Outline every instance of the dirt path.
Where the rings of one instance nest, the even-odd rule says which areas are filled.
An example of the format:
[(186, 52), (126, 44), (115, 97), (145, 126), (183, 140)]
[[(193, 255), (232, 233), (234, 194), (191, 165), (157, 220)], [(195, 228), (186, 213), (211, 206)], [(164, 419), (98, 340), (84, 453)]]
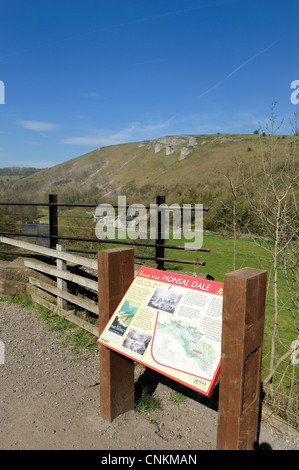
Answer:
[[(159, 375), (149, 371), (143, 372), (142, 381), (148, 384), (162, 403), (162, 409), (148, 413), (130, 412), (117, 418), (113, 423), (106, 422), (99, 415), (99, 360), (97, 352), (93, 353), (87, 361), (74, 361), (74, 356), (71, 350), (61, 345), (57, 333), (49, 330), (48, 325), (40, 320), (36, 311), (22, 308), (16, 305), (0, 301), (0, 339), (4, 345), (4, 364), (0, 364), (1, 387), (0, 392), (0, 449), (37, 449), (58, 450), (62, 449), (135, 450), (213, 450), (216, 446), (217, 414), (217, 400), (213, 397), (209, 400), (202, 396), (184, 388), (184, 392), (189, 394), (188, 398), (179, 405), (170, 401), (179, 385), (168, 381)], [(299, 449), (299, 441), (297, 437), (279, 432), (266, 423), (262, 423), (259, 441), (260, 448), (283, 449)]]

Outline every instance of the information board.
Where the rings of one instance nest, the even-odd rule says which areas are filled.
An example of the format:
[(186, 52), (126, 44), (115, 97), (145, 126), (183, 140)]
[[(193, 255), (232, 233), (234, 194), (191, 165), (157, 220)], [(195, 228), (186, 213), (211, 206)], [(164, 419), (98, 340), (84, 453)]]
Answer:
[(220, 368), (223, 290), (223, 283), (150, 268), (142, 267), (138, 273), (106, 326), (97, 341), (101, 344), (165, 375), (205, 395), (210, 396), (218, 378)]

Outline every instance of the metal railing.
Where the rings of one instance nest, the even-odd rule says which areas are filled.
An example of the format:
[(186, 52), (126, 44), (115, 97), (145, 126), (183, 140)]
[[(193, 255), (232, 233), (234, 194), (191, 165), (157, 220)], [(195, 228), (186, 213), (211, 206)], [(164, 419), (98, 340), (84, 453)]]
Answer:
[[(46, 224), (35, 224), (41, 226), (49, 225), (46, 233), (24, 233), (24, 230), (0, 230), (0, 235), (9, 236), (33, 237), (41, 240), (48, 240), (47, 246), (51, 248), (55, 248), (57, 243), (65, 241), (76, 242), (87, 242), (94, 244), (124, 245), (149, 249), (150, 253), (145, 255), (136, 253), (135, 260), (148, 261), (156, 263), (158, 269), (165, 270), (165, 263), (174, 263), (197, 266), (205, 266), (205, 261), (172, 258), (167, 256), (167, 250), (173, 250), (201, 252), (210, 253), (210, 248), (189, 248), (187, 249), (183, 246), (165, 243), (163, 220), (165, 224), (165, 218), (162, 213), (165, 202), (165, 196), (156, 196), (156, 205), (159, 209), (157, 212), (156, 225), (156, 238), (152, 241), (132, 241), (117, 239), (100, 239), (93, 236), (73, 236), (63, 233), (63, 227), (60, 223), (59, 209), (64, 208), (88, 208), (93, 209), (97, 208), (99, 204), (82, 203), (64, 203), (58, 202), (58, 197), (54, 194), (50, 194), (47, 203), (7, 202), (0, 202), (0, 206), (19, 206), (47, 208), (49, 222)], [(66, 251), (84, 253), (90, 256), (96, 256), (98, 250), (89, 250), (68, 246)], [(26, 254), (0, 249), (0, 254), (5, 255), (11, 255), (26, 256)], [(196, 207), (189, 207), (191, 211), (201, 210), (207, 212), (210, 208), (204, 207), (200, 209)], [(120, 206), (127, 209), (133, 207), (132, 205)], [(144, 206), (146, 210), (151, 210), (152, 206)], [(119, 205), (111, 205), (115, 209), (119, 209)], [(24, 227), (26, 221), (21, 225)], [(76, 234), (76, 226), (74, 226), (75, 232)], [(77, 231), (81, 228), (78, 226)], [(135, 209), (138, 210), (138, 205)], [(7, 223), (4, 227), (7, 228)], [(90, 229), (92, 227), (85, 227)]]

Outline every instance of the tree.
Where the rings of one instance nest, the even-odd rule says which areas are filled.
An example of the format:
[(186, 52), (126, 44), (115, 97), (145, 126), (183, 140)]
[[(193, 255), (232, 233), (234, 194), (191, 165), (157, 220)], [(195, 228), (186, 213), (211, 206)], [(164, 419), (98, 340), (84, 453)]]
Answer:
[(221, 201), (223, 205), (231, 214), (231, 218), (233, 229), (234, 246), (233, 247), (233, 270), (237, 269), (236, 268), (236, 254), (237, 232), (237, 208), (238, 200), (240, 185), (241, 183), (239, 182), (241, 169), (243, 163), (235, 160), (237, 167), (237, 171), (236, 176), (234, 181), (228, 170), (225, 176), (228, 182), (231, 191), (232, 199), (232, 206), (227, 205), (224, 201)]
[(244, 163), (236, 158), (234, 159), (235, 169), (232, 173), (228, 170), (224, 176), (228, 183), (229, 192), (223, 194), (219, 200), (218, 207), (215, 203), (215, 216), (218, 220), (218, 227), (221, 225), (229, 233), (233, 233), (233, 270), (237, 269), (236, 268), (237, 244), (237, 240), (240, 234), (246, 232), (250, 225), (252, 231), (256, 231), (257, 229), (256, 223), (254, 215), (250, 209), (245, 197), (244, 186), (246, 179), (244, 171)]
[[(285, 149), (284, 160), (278, 159), (275, 148), (276, 144), (275, 133), (280, 129), (282, 121), (277, 124), (277, 118), (275, 112), (276, 103), (272, 103), (271, 109), (270, 124), (266, 126), (270, 136), (268, 149), (264, 149), (264, 140), (261, 144), (260, 151), (260, 168), (259, 177), (248, 181), (245, 186), (250, 206), (259, 219), (265, 239), (262, 243), (252, 232), (251, 237), (265, 250), (270, 254), (272, 261), (274, 307), (270, 365), (270, 371), (264, 383), (270, 382), (282, 358), (280, 357), (275, 364), (278, 335), (279, 308), (278, 287), (278, 273), (282, 266), (290, 289), (297, 283), (298, 289), (298, 280), (293, 277), (289, 278), (297, 267), (293, 260), (294, 249), (298, 255), (298, 239), (299, 231), (298, 208), (297, 204), (299, 179), (298, 174), (298, 155), (296, 142), (292, 141), (290, 146)], [(293, 348), (289, 349), (286, 358), (293, 352)]]

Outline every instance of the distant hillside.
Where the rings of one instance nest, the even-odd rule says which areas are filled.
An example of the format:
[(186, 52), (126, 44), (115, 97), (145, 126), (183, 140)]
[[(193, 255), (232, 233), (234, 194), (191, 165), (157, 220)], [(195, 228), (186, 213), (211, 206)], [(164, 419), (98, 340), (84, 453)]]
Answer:
[[(257, 135), (218, 134), (216, 135), (188, 135), (168, 136), (153, 140), (103, 147), (53, 167), (35, 172), (30, 175), (12, 182), (0, 195), (2, 200), (18, 201), (21, 194), (22, 200), (40, 202), (47, 201), (49, 192), (57, 194), (60, 202), (117, 202), (117, 195), (126, 195), (129, 203), (153, 203), (157, 194), (166, 195), (168, 203), (185, 201), (196, 196), (201, 197), (199, 202), (207, 204), (224, 191), (227, 183), (224, 177), (228, 170), (232, 175), (236, 169), (235, 158), (243, 161), (245, 168), (254, 172), (256, 165), (255, 158), (260, 152), (261, 141), (266, 145), (270, 137)], [(282, 158), (292, 136), (276, 136), (276, 153)]]
[(0, 175), (7, 176), (27, 176), (33, 173), (40, 171), (41, 170), (37, 168), (25, 167), (8, 167), (4, 168), (0, 168)]
[(3, 185), (8, 182), (10, 182), (14, 180), (28, 176), (39, 171), (40, 171), (40, 169), (27, 167), (8, 167), (4, 168), (0, 168), (0, 183)]

